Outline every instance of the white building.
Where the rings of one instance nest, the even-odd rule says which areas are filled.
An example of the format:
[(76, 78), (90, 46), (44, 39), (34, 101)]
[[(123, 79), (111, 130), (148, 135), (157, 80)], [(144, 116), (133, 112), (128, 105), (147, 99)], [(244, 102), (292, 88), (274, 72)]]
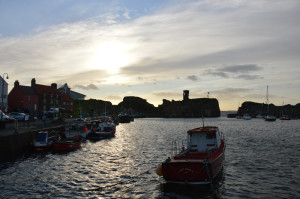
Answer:
[(84, 100), (85, 96), (85, 95), (82, 94), (71, 90), (68, 86), (66, 82), (65, 84), (58, 89), (61, 93), (63, 93), (67, 94), (74, 100)]
[(1, 95), (0, 100), (0, 109), (3, 110), (5, 111), (3, 112), (7, 112), (8, 104), (7, 106), (8, 98), (8, 83), (4, 80), (2, 76), (0, 76), (0, 97)]

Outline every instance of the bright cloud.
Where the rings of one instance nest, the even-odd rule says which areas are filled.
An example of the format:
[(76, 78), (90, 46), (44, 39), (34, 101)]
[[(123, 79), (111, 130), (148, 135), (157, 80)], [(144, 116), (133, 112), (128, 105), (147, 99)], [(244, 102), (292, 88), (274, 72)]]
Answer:
[[(21, 84), (29, 85), (31, 78), (35, 77), (40, 84), (55, 82), (62, 84), (66, 83), (89, 97), (116, 101), (128, 94), (146, 98), (151, 103), (156, 105), (161, 104), (162, 97), (168, 99), (170, 93), (176, 93), (181, 97), (183, 88), (190, 90), (191, 96), (205, 97), (209, 90), (212, 97), (218, 98), (222, 109), (236, 109), (238, 102), (243, 100), (262, 101), (255, 96), (264, 96), (266, 85), (272, 85), (275, 102), (281, 104), (282, 98), (286, 102), (294, 104), (299, 102), (300, 94), (296, 92), (300, 85), (299, 78), (300, 26), (299, 22), (300, 12), (300, 3), (296, 1), (270, 1), (201, 0), (203, 1), (155, 1), (151, 4), (113, 1), (109, 3), (102, 1), (91, 1), (86, 4), (80, 1), (71, 3), (65, 11), (62, 4), (42, 1), (30, 7), (22, 4), (27, 15), (22, 23), (29, 26), (19, 27), (19, 34), (10, 34), (9, 30), (16, 31), (17, 23), (21, 18), (19, 14), (14, 17), (0, 8), (0, 18), (11, 17), (12, 24), (8, 25), (1, 19), (0, 23), (11, 29), (5, 30), (0, 28), (0, 69), (10, 74), (10, 88), (15, 80), (19, 80)], [(50, 13), (29, 13), (30, 9), (43, 7), (47, 4), (57, 15)], [(14, 7), (12, 3), (1, 2), (2, 7), (17, 13), (21, 7)], [(39, 17), (33, 22), (35, 26), (29, 23), (33, 17)], [(247, 92), (243, 93), (244, 88)]]

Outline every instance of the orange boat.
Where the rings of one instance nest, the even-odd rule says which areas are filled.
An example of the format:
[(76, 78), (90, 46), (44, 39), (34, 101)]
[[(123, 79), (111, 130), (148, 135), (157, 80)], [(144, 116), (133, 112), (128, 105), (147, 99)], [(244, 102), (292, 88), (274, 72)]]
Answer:
[(225, 145), (223, 135), (219, 130), (218, 127), (212, 126), (204, 126), (187, 131), (187, 149), (183, 149), (180, 153), (171, 158), (166, 159), (157, 169), (157, 174), (162, 176), (169, 183), (192, 184), (210, 184), (218, 175), (223, 167), (223, 163), (225, 158)]

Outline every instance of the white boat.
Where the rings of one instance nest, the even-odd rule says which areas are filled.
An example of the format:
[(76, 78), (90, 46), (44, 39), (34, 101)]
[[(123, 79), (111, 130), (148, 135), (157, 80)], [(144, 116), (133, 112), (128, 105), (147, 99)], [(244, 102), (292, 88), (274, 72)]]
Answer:
[(276, 121), (276, 117), (272, 115), (268, 115), (270, 114), (267, 115), (264, 117), (265, 121)]
[(253, 118), (248, 114), (244, 114), (243, 119), (246, 120), (251, 120)]
[(264, 118), (265, 121), (276, 121), (276, 116), (270, 114), (269, 111), (269, 107), (268, 92), (268, 84), (267, 86), (267, 92), (266, 96), (267, 100), (266, 102), (267, 106), (267, 114)]
[(264, 117), (260, 114), (256, 115), (256, 118), (262, 119)]
[(38, 139), (34, 141), (33, 142), (33, 146), (35, 150), (50, 150), (52, 147), (54, 139), (55, 141), (54, 137), (48, 138), (48, 133), (46, 130), (45, 132), (41, 131), (42, 132), (38, 132)]

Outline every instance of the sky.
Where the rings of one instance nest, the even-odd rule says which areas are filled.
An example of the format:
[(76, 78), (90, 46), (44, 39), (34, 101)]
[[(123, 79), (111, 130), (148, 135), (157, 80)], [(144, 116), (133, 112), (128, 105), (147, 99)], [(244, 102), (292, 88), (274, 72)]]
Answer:
[(266, 103), (267, 84), (269, 88), (268, 96), (269, 102), (279, 106), (286, 104), (294, 105), (300, 102), (300, 0), (150, 0), (109, 0), (0, 0), (0, 64), (1, 74), (8, 73), (8, 90), (12, 89), (16, 80), (22, 85), (30, 86), (31, 79), (35, 78), (37, 84), (49, 85), (56, 82), (60, 86), (67, 83), (72, 90), (86, 95), (86, 99), (98, 99), (111, 101), (114, 105), (120, 103), (125, 96), (137, 96), (156, 106), (162, 104), (162, 100), (183, 100), (183, 90), (190, 90), (190, 98), (199, 98), (208, 97), (218, 99), (221, 110), (235, 110), (245, 101)]

